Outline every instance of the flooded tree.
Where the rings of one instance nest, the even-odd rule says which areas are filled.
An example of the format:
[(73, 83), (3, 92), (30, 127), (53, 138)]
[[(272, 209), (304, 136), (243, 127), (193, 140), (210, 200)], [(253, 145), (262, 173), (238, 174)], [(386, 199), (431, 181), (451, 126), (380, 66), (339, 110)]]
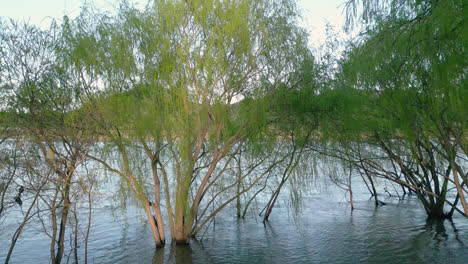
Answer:
[[(163, 188), (170, 232), (173, 243), (188, 243), (190, 238), (202, 230), (220, 210), (256, 185), (279, 161), (256, 159), (252, 167), (239, 177), (246, 184), (239, 190), (229, 193), (239, 185), (230, 172), (235, 165), (234, 161), (243, 145), (257, 142), (266, 126), (265, 110), (268, 103), (263, 95), (271, 89), (281, 84), (291, 85), (287, 81), (309, 53), (305, 31), (297, 25), (297, 11), (295, 5), (288, 1), (194, 1), (153, 1), (142, 12), (124, 4), (116, 17), (101, 20), (91, 35), (87, 35), (76, 42), (77, 63), (91, 67), (102, 76), (104, 91), (96, 95), (98, 99), (89, 107), (96, 107), (96, 119), (105, 138), (115, 145), (119, 153), (121, 164), (120, 168), (96, 157), (108, 169), (120, 175), (127, 183), (131, 191), (144, 205), (153, 233), (156, 245), (163, 245), (165, 238), (164, 226), (161, 215), (161, 188)], [(139, 180), (128, 150), (133, 147), (139, 148), (145, 153), (147, 161), (151, 166), (152, 192)], [(217, 207), (212, 208), (216, 200)], [(150, 209), (155, 213), (154, 219)]]
[[(346, 2), (349, 25), (358, 20), (365, 28), (357, 40), (340, 43), (318, 61), (308, 48), (306, 31), (299, 26), (299, 12), (293, 0), (238, 0), (169, 1), (153, 0), (141, 10), (122, 0), (119, 8), (107, 13), (99, 13), (89, 6), (75, 19), (64, 17), (59, 27), (54, 21), (46, 30), (24, 23), (0, 23), (0, 108), (0, 219), (4, 219), (13, 210), (19, 214), (6, 259), (12, 259), (15, 246), (31, 221), (35, 221), (48, 238), (51, 262), (60, 263), (67, 258), (79, 262), (80, 239), (84, 240), (86, 263), (92, 222), (93, 202), (101, 175), (108, 171), (122, 182), (123, 201), (129, 196), (142, 208), (156, 247), (163, 247), (169, 240), (175, 244), (189, 244), (192, 238), (208, 230), (223, 209), (231, 207), (239, 218), (265, 206), (262, 213), (264, 224), (285, 194), (290, 194), (293, 206), (298, 205), (311, 173), (300, 171), (306, 165), (313, 166), (315, 155), (327, 156), (322, 161), (333, 181), (349, 193), (352, 210), (354, 175), (364, 181), (377, 206), (381, 204), (377, 178), (392, 182), (395, 193), (416, 194), (429, 219), (449, 219), (457, 212), (468, 217), (468, 165), (467, 48), (466, 4), (462, 1), (392, 1), (350, 0)], [(331, 58), (341, 44), (347, 45), (341, 57)], [(263, 203), (260, 208), (251, 208), (259, 201)]]
[[(465, 155), (462, 147), (465, 140), (467, 123), (465, 116), (467, 109), (464, 102), (468, 96), (466, 92), (466, 60), (462, 59), (466, 57), (466, 8), (460, 1), (362, 1), (364, 8), (362, 19), (368, 22), (365, 38), (349, 49), (345, 56), (337, 80), (337, 85), (343, 91), (343, 95), (354, 94), (362, 98), (353, 104), (358, 106), (352, 115), (347, 115), (339, 130), (346, 136), (355, 140), (356, 144), (347, 144), (353, 154), (350, 161), (364, 173), (388, 179), (417, 194), (427, 212), (428, 216), (440, 218), (451, 217), (455, 209), (468, 215), (465, 196), (466, 190), (466, 168), (463, 161)], [(448, 192), (454, 186), (456, 190), (456, 198), (449, 199)], [(352, 11), (360, 1), (349, 1), (348, 4)], [(444, 212), (444, 204), (448, 204), (450, 209)], [(461, 205), (463, 212), (457, 206), (457, 202)]]
[(5, 126), (13, 129), (20, 135), (12, 145), (22, 146), (31, 154), (29, 158), (36, 162), (26, 162), (28, 172), (38, 178), (26, 183), (40, 182), (44, 188), (34, 188), (36, 193), (34, 200), (40, 202), (44, 207), (49, 209), (50, 224), (50, 255), (53, 263), (61, 263), (64, 254), (66, 233), (69, 216), (73, 203), (73, 184), (77, 177), (77, 169), (83, 162), (89, 149), (94, 143), (87, 125), (72, 112), (80, 106), (80, 93), (84, 92), (79, 72), (71, 71), (69, 67), (67, 49), (59, 27), (53, 22), (49, 29), (43, 30), (26, 23), (11, 22), (9, 26), (3, 29), (0, 36), (2, 41), (1, 48), (5, 55), (2, 59), (1, 71), (2, 81), (2, 92), (5, 96)]
[[(278, 176), (277, 184), (273, 189), (272, 193), (260, 215), (263, 215), (263, 222), (268, 221), (274, 207), (277, 202), (282, 190), (289, 181), (289, 179), (297, 173), (301, 173), (296, 169), (301, 168), (301, 162), (307, 162), (309, 157), (314, 155), (311, 148), (317, 138), (313, 136), (319, 125), (320, 115), (321, 110), (314, 95), (319, 90), (316, 79), (318, 75), (314, 67), (314, 59), (310, 54), (296, 71), (296, 75), (291, 77), (290, 81), (294, 85), (283, 85), (274, 91), (270, 92), (270, 99), (273, 103), (268, 112), (268, 116), (270, 121), (269, 128), (274, 131), (273, 136), (278, 143), (276, 144), (281, 144), (287, 158), (284, 163), (277, 167), (274, 173)], [(301, 186), (291, 186), (290, 194), (296, 194), (300, 193)], [(308, 172), (302, 176), (304, 179), (312, 177)], [(301, 198), (292, 196), (290, 197), (297, 202)], [(272, 180), (269, 185), (272, 186)]]

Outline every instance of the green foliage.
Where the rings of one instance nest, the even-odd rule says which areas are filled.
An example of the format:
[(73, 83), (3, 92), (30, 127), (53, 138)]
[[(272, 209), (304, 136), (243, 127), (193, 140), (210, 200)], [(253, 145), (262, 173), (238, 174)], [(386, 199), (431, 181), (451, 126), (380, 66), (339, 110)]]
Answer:
[[(216, 125), (222, 123), (221, 141), (229, 139), (241, 130), (248, 131), (252, 138), (264, 130), (266, 122), (266, 100), (260, 99), (280, 82), (301, 78), (308, 82), (309, 69), (301, 66), (311, 63), (305, 31), (296, 26), (295, 5), (287, 1), (236, 1), (232, 2), (218, 1), (155, 1), (142, 12), (126, 4), (122, 5), (117, 16), (109, 17), (85, 12), (75, 21), (66, 20), (63, 28), (69, 42), (70, 53), (76, 68), (84, 67), (90, 76), (100, 76), (105, 86), (104, 91), (89, 103), (109, 114), (104, 119), (114, 120), (109, 123), (128, 131), (129, 135), (158, 138), (170, 135), (183, 141), (191, 141), (207, 132), (212, 142), (216, 137)], [(243, 102), (234, 105), (239, 99)]]
[[(443, 205), (446, 200), (448, 176), (450, 169), (456, 165), (462, 179), (466, 181), (465, 168), (459, 161), (466, 151), (466, 133), (468, 126), (466, 101), (468, 97), (466, 68), (468, 64), (467, 55), (467, 30), (466, 21), (468, 17), (464, 1), (396, 1), (347, 1), (352, 6), (359, 2), (364, 4), (365, 10), (363, 14), (367, 27), (360, 40), (349, 47), (339, 65), (340, 69), (335, 79), (336, 87), (351, 94), (356, 94), (358, 103), (349, 104), (352, 110), (338, 116), (337, 125), (331, 126), (350, 138), (343, 146), (351, 154), (346, 154), (351, 160), (358, 161), (355, 166), (412, 188), (418, 195), (428, 214), (438, 217), (450, 217), (455, 207), (449, 212), (443, 212)], [(363, 142), (378, 149), (377, 153), (361, 152), (359, 145), (354, 144), (355, 138), (342, 127), (354, 127), (359, 126), (358, 133)], [(453, 182), (458, 188), (457, 192), (466, 211), (468, 211), (455, 175)], [(436, 197), (431, 195), (426, 198), (426, 192), (436, 193)], [(404, 174), (406, 182), (401, 180), (399, 174)], [(379, 164), (371, 159), (383, 161)], [(388, 165), (389, 160), (394, 167)]]
[[(119, 150), (126, 176), (142, 176), (128, 160), (130, 151), (137, 141), (144, 145), (147, 157), (160, 173), (171, 166), (174, 184), (166, 196), (174, 195), (175, 218), (189, 225), (195, 220), (200, 201), (210, 189), (221, 188), (219, 182), (230, 182), (229, 173), (221, 173), (213, 180), (214, 175), (230, 164), (240, 147), (256, 150), (262, 156), (277, 138), (276, 131), (270, 129), (271, 93), (279, 87), (299, 90), (300, 86), (313, 81), (313, 59), (307, 47), (307, 36), (304, 30), (297, 26), (297, 11), (293, 1), (277, 0), (273, 1), (255, 0), (227, 1), (215, 0), (193, 1), (169, 1), (157, 0), (152, 2), (143, 10), (138, 10), (123, 2), (116, 15), (110, 16), (95, 14), (86, 10), (75, 20), (65, 19), (62, 32), (66, 43), (63, 53), (69, 55), (68, 67), (84, 75), (81, 107), (74, 112), (74, 117), (84, 116), (104, 137), (116, 145)], [(143, 179), (139, 182), (130, 183), (138, 188), (145, 185)], [(163, 152), (167, 157), (168, 163), (161, 162)], [(132, 155), (130, 159), (143, 158)], [(199, 198), (193, 200), (192, 193)]]
[[(467, 109), (465, 101), (468, 97), (466, 86), (467, 45), (466, 8), (461, 1), (409, 1), (396, 10), (391, 11), (391, 15), (379, 14), (373, 27), (358, 46), (349, 49), (341, 66), (341, 71), (338, 76), (339, 84), (349, 90), (353, 89), (362, 90), (367, 99), (365, 103), (356, 105), (363, 114), (361, 119), (367, 116), (369, 120), (359, 123), (363, 128), (363, 133), (375, 131), (384, 134), (405, 136), (409, 139), (414, 139), (422, 134), (437, 136), (439, 129), (449, 130), (449, 127), (465, 130)], [(392, 7), (399, 1), (389, 1)]]
[(48, 30), (44, 31), (30, 25), (12, 22), (7, 26), (5, 26), (0, 34), (1, 49), (5, 55), (1, 60), (0, 73), (2, 82), (0, 85), (4, 99), (3, 109), (8, 112), (8, 127), (28, 128), (33, 124), (39, 127), (45, 127), (56, 128), (60, 126), (66, 113), (72, 109), (74, 99), (69, 87), (67, 74), (57, 61), (57, 51), (58, 39), (54, 25)]

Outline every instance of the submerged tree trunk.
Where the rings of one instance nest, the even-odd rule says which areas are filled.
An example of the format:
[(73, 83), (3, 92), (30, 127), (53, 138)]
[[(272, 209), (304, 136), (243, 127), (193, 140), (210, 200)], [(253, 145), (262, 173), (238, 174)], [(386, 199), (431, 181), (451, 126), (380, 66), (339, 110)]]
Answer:
[(458, 172), (456, 168), (457, 165), (452, 161), (452, 170), (454, 181), (456, 186), (460, 201), (464, 210), (465, 216), (468, 217), (468, 208), (463, 191), (463, 190), (461, 187), (458, 177)]
[(153, 218), (150, 211), (148, 215), (148, 219), (152, 227), (151, 227), (153, 232), (156, 232), (158, 239), (155, 238), (156, 246), (159, 247), (165, 244), (165, 235), (164, 228), (161, 211), (160, 194), (160, 180), (158, 172), (159, 152), (160, 152), (159, 145), (160, 144), (156, 144), (156, 148), (154, 154), (150, 149), (144, 139), (140, 138), (140, 142), (141, 142), (143, 146), (147, 156), (151, 161), (151, 165), (154, 187), (155, 201), (151, 205), (153, 208), (155, 215), (153, 220), (149, 218)]
[(160, 239), (156, 224), (155, 219), (151, 213), (151, 209), (150, 204), (148, 201), (145, 201), (144, 204), (144, 208), (147, 215), (148, 220), (150, 225), (154, 240), (157, 247), (161, 247), (162, 245), (161, 239)]
[(185, 206), (181, 205), (180, 205), (176, 203), (175, 225), (175, 240), (176, 244), (188, 244), (190, 240), (190, 234), (189, 230), (186, 229), (186, 221), (184, 213), (185, 211)]
[(374, 198), (376, 207), (377, 206), (379, 206), (378, 194), (376, 190), (374, 182), (371, 175), (370, 175), (368, 170), (365, 167), (361, 159), (361, 165), (363, 170), (371, 185), (372, 190), (372, 194)]
[(153, 177), (154, 183), (155, 201), (152, 205), (155, 213), (155, 216), (157, 231), (160, 239), (161, 245), (165, 245), (165, 237), (164, 228), (161, 211), (160, 206), (160, 182), (158, 174), (157, 175), (156, 161), (154, 161), (153, 164)]
[(301, 148), (299, 153), (296, 158), (297, 144), (296, 146), (294, 142), (293, 149), (291, 153), (290, 154), (291, 156), (289, 161), (284, 170), (283, 175), (281, 181), (279, 185), (271, 197), (269, 201), (266, 206), (264, 215), (263, 222), (268, 221), (269, 217), (278, 198), (282, 188), (291, 175), (292, 173), (299, 163), (300, 159), (302, 155), (303, 148)]
[[(187, 223), (191, 222), (188, 215), (187, 216), (188, 209), (187, 207), (188, 191), (187, 187), (181, 182), (179, 182), (177, 188), (175, 210), (175, 244), (188, 244), (190, 240), (191, 230)], [(178, 177), (183, 177), (182, 175)]]
[(159, 235), (161, 242), (162, 245), (166, 244), (165, 243), (165, 236), (163, 223), (161, 211), (159, 202), (155, 204), (151, 204), (153, 205), (153, 209), (155, 212), (155, 217), (154, 217), (156, 225), (157, 231)]
[(264, 215), (263, 220), (264, 223), (269, 220), (269, 215), (270, 217), (273, 207), (274, 207), (281, 190), (281, 189), (286, 181), (284, 178), (273, 194), (270, 199), (266, 206)]
[(175, 240), (176, 241), (174, 221), (174, 217), (173, 210), (171, 202), (171, 197), (169, 187), (169, 183), (167, 173), (165, 169), (160, 163), (160, 161), (157, 161), (160, 165), (163, 177), (164, 184), (164, 188), (166, 199), (166, 204), (168, 215), (169, 228), (170, 230), (172, 244)]
[[(127, 183), (137, 198), (144, 204), (144, 208), (148, 219), (155, 243), (156, 247), (160, 247), (165, 244), (164, 229), (160, 208), (160, 183), (156, 168), (157, 162), (156, 156), (152, 154), (144, 140), (140, 140), (144, 147), (145, 151), (147, 155), (151, 161), (151, 165), (153, 176), (155, 195), (155, 203), (153, 204), (150, 203), (144, 193), (142, 188), (138, 182), (135, 178), (133, 174), (130, 165), (130, 161), (126, 149), (122, 142), (122, 138), (119, 133), (118, 144), (118, 148), (120, 152), (124, 167), (125, 172), (124, 174), (116, 170), (114, 170), (122, 176), (128, 176)], [(154, 217), (151, 211), (152, 207), (155, 211), (156, 217)], [(110, 167), (109, 164), (105, 166)]]
[(351, 180), (352, 172), (352, 168), (350, 168), (350, 172), (348, 178), (348, 187), (350, 195), (350, 197), (351, 211), (355, 210), (354, 209), (353, 198), (352, 183)]
[(70, 191), (71, 177), (67, 177), (64, 193), (64, 205), (62, 210), (61, 219), (57, 244), (58, 247), (54, 263), (59, 264), (57, 263), (61, 263), (64, 252), (64, 245), (66, 228), (68, 217), (69, 210), (71, 205), (70, 198)]
[(236, 202), (237, 218), (239, 218), (242, 216), (241, 213), (242, 208), (241, 207), (241, 198), (240, 193), (242, 180), (242, 176), (241, 159), (241, 154), (237, 160), (238, 171), (237, 174), (237, 186), (236, 191), (237, 195)]

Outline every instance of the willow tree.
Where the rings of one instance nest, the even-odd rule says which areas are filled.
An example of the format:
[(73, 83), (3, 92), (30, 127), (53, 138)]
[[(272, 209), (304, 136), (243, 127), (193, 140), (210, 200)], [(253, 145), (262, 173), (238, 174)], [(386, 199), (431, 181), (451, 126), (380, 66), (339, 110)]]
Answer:
[(294, 186), (293, 182), (297, 181), (301, 182), (309, 175), (305, 175), (301, 179), (297, 179), (295, 173), (301, 162), (305, 160), (305, 153), (310, 154), (309, 148), (317, 138), (316, 134), (322, 115), (323, 108), (318, 101), (317, 93), (320, 89), (318, 82), (318, 71), (315, 67), (314, 59), (311, 54), (305, 53), (301, 64), (296, 66), (297, 68), (288, 80), (288, 83), (282, 83), (275, 90), (270, 92), (268, 97), (272, 104), (268, 109), (269, 129), (274, 130), (274, 136), (280, 140), (286, 153), (287, 158), (284, 164), (281, 164), (276, 172), (279, 176), (278, 182), (265, 207), (259, 215), (263, 215), (263, 222), (268, 221), (270, 215), (280, 195), (281, 191), (288, 181), (290, 182), (291, 190), (291, 199), (297, 203), (300, 199), (299, 195), (303, 186)]
[[(367, 99), (358, 108), (362, 111), (349, 119), (357, 122), (359, 129), (351, 122), (347, 122), (348, 128), (353, 128), (361, 142), (377, 147), (380, 151), (370, 151), (364, 147), (353, 152), (358, 155), (355, 164), (367, 173), (381, 176), (413, 190), (422, 202), (429, 216), (438, 217), (451, 217), (454, 210), (459, 210), (456, 206), (459, 201), (462, 206), (464, 215), (468, 216), (468, 209), (465, 197), (466, 191), (466, 168), (463, 163), (467, 124), (466, 115), (467, 84), (466, 71), (468, 63), (466, 57), (468, 28), (466, 24), (467, 14), (465, 1), (348, 1), (349, 7), (355, 8), (358, 3), (363, 2), (362, 21), (367, 22), (367, 28), (362, 40), (351, 48), (341, 66), (339, 77), (342, 86), (349, 90), (359, 90)], [(449, 201), (448, 194), (451, 185), (456, 188), (456, 198)], [(447, 212), (443, 209), (446, 202), (452, 208)]]
[(43, 30), (26, 23), (12, 22), (0, 32), (0, 43), (3, 54), (0, 66), (1, 81), (0, 86), (3, 96), (2, 106), (6, 114), (2, 125), (13, 129), (19, 135), (12, 146), (24, 146), (19, 151), (32, 153), (28, 158), (33, 157), (35, 162), (25, 162), (28, 167), (26, 171), (33, 172), (35, 180), (29, 183), (39, 182), (43, 188), (34, 188), (38, 190), (34, 200), (41, 203), (33, 208), (49, 209), (50, 225), (43, 225), (51, 240), (50, 249), (51, 258), (53, 263), (60, 263), (64, 254), (66, 233), (71, 208), (73, 201), (73, 183), (77, 178), (77, 169), (83, 161), (93, 141), (88, 137), (90, 133), (82, 119), (76, 119), (72, 112), (81, 104), (79, 95), (82, 90), (79, 79), (80, 74), (69, 70), (68, 56), (60, 28), (53, 22), (49, 29)]
[[(98, 109), (94, 118), (100, 125), (104, 134), (119, 150), (122, 167), (118, 168), (106, 161), (100, 160), (109, 169), (121, 175), (137, 198), (143, 202), (151, 225), (156, 244), (164, 244), (164, 227), (160, 205), (161, 199), (165, 200), (171, 237), (173, 242), (188, 243), (190, 238), (205, 228), (217, 213), (240, 195), (252, 189), (264, 175), (284, 158), (264, 153), (241, 177), (246, 183), (240, 191), (233, 192), (240, 178), (233, 173), (234, 159), (243, 145), (258, 143), (267, 122), (265, 114), (268, 103), (264, 96), (268, 91), (281, 83), (285, 83), (308, 54), (305, 31), (297, 25), (298, 13), (294, 3), (290, 1), (223, 1), (217, 0), (195, 1), (161, 1), (150, 2), (143, 12), (124, 4), (115, 17), (105, 17), (92, 34), (84, 35), (77, 34), (76, 57), (76, 65), (87, 65), (102, 76), (104, 89), (89, 106)], [(138, 173), (131, 165), (132, 156), (128, 154), (132, 147), (140, 148), (144, 152), (151, 167), (152, 188), (137, 179)], [(150, 207), (154, 209), (155, 219), (149, 212)], [(164, 196), (159, 192), (164, 186)], [(256, 144), (262, 147), (269, 144)]]

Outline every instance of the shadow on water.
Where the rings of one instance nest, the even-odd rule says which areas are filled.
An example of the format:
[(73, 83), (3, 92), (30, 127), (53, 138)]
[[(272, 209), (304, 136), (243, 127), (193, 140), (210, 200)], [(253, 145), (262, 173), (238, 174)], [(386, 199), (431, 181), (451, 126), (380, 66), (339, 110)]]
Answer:
[[(460, 239), (458, 229), (457, 229), (453, 220), (447, 219), (439, 219), (427, 218), (426, 221), (425, 230), (431, 234), (433, 240), (439, 243), (443, 241), (445, 241), (449, 239), (449, 234), (453, 234), (455, 241), (457, 241), (460, 245), (464, 247), (465, 246), (462, 240)], [(451, 230), (447, 230), (446, 225), (450, 225)]]
[(461, 240), (459, 236), (459, 232), (457, 228), (456, 228), (454, 223), (453, 220), (449, 220), (449, 222), (452, 228), (454, 233), (455, 239), (461, 246), (465, 247), (465, 245), (462, 240)]
[(169, 244), (161, 248), (157, 248), (154, 253), (152, 261), (153, 264), (177, 264), (182, 263), (186, 264), (199, 263), (212, 263), (202, 243), (196, 239), (192, 239), (189, 245), (177, 245)]
[(431, 234), (433, 240), (439, 243), (448, 239), (449, 236), (448, 236), (445, 224), (446, 221), (442, 219), (427, 218), (426, 221), (425, 230)]
[(156, 249), (153, 257), (152, 264), (173, 263), (185, 263), (190, 264), (195, 263), (193, 259), (192, 249), (190, 245), (167, 245), (164, 247)]
[(153, 264), (172, 263), (185, 263), (189, 264), (193, 263), (192, 249), (191, 249), (190, 245), (167, 245), (156, 249), (152, 261)]

